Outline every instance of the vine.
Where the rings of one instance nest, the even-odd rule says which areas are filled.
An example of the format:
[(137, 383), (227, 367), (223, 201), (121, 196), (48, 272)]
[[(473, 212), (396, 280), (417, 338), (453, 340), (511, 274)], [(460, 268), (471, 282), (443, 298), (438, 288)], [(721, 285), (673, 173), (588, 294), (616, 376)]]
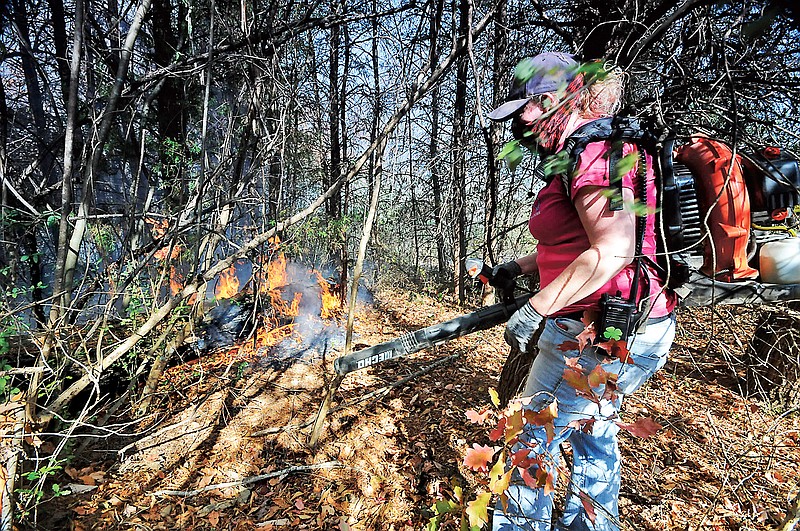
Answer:
[[(519, 478), (530, 488), (541, 489), (546, 496), (552, 494), (558, 474), (569, 480), (570, 473), (559, 461), (547, 452), (546, 447), (557, 437), (555, 421), (558, 416), (558, 403), (555, 397), (544, 408), (536, 410), (531, 407), (534, 397), (516, 398), (502, 408), (496, 389), (489, 389), (491, 405), (479, 411), (469, 410), (464, 414), (471, 423), (489, 428), (488, 438), (492, 446), (475, 443), (466, 451), (463, 466), (473, 471), (488, 475), (480, 480), (488, 490), (466, 504), (463, 513), (469, 520), (469, 529), (480, 529), (488, 523), (489, 504), (493, 496), (498, 496), (502, 510), (507, 511), (509, 499), (508, 490), (513, 476)], [(587, 346), (605, 354), (602, 363), (589, 370), (580, 365), (580, 357), (566, 357), (563, 380), (575, 390), (576, 394), (598, 405), (603, 401), (618, 400), (617, 385), (618, 374), (607, 370), (602, 366), (618, 361), (624, 364), (633, 364), (626, 340), (621, 339), (621, 330), (609, 327), (599, 339), (593, 323), (583, 318), (584, 330), (572, 341), (565, 341), (557, 347), (562, 352), (582, 352)], [(612, 421), (620, 428), (638, 437), (647, 438), (656, 433), (662, 427), (650, 418), (642, 418), (632, 423), (623, 423), (615, 413), (605, 417), (596, 416), (570, 421), (563, 430), (574, 429), (591, 434), (595, 422), (599, 420)], [(579, 490), (578, 495), (589, 519), (594, 523), (598, 506), (585, 492)], [(546, 434), (547, 442), (520, 436), (534, 427), (542, 428)]]

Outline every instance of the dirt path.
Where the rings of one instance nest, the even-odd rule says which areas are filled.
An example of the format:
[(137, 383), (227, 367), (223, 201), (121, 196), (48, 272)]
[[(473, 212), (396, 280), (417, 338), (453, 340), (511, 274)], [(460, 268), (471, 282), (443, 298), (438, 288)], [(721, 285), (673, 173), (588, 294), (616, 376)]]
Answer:
[[(50, 529), (209, 529), (334, 529), (423, 530), (431, 517), (430, 507), (438, 500), (452, 498), (456, 484), (470, 497), (485, 490), (484, 479), (461, 466), (467, 445), (488, 443), (487, 430), (466, 422), (464, 411), (489, 404), (488, 389), (496, 384), (505, 354), (499, 327), (402, 360), (389, 362), (345, 378), (316, 453), (307, 449), (308, 428), (298, 428), (314, 419), (325, 380), (321, 360), (288, 364), (220, 362), (211, 358), (189, 366), (174, 367), (164, 380), (158, 421), (138, 426), (141, 435), (103, 448), (106, 452), (126, 447), (124, 453), (92, 453), (110, 456), (109, 460), (83, 462), (81, 472), (95, 471), (96, 488), (89, 493), (59, 498), (48, 513)], [(623, 433), (620, 445), (625, 458), (620, 512), (626, 530), (696, 529), (749, 530), (773, 529), (788, 506), (787, 497), (798, 489), (797, 464), (800, 460), (800, 415), (782, 415), (742, 398), (725, 358), (736, 354), (736, 343), (751, 333), (752, 322), (743, 316), (727, 315), (734, 327), (712, 329), (709, 311), (681, 312), (678, 336), (669, 365), (636, 395), (627, 399), (623, 420), (651, 416), (665, 428), (646, 441)], [(382, 342), (406, 331), (450, 318), (464, 312), (419, 294), (387, 290), (378, 295), (379, 304), (360, 312), (356, 327), (360, 345)], [(445, 356), (455, 359), (399, 387), (386, 387)], [(444, 518), (439, 529), (459, 529), (452, 518)], [(387, 388), (366, 401), (363, 396)]]

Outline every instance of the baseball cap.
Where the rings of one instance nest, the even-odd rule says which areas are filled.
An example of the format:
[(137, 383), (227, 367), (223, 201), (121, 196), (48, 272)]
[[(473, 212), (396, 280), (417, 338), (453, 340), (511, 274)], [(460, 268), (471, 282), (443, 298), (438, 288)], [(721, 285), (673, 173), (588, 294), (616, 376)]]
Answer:
[(532, 96), (562, 90), (576, 77), (579, 69), (579, 64), (572, 55), (559, 52), (545, 52), (530, 58), (525, 58), (517, 64), (509, 93), (505, 102), (488, 114), (489, 119), (496, 121), (502, 121), (507, 119), (523, 108)]

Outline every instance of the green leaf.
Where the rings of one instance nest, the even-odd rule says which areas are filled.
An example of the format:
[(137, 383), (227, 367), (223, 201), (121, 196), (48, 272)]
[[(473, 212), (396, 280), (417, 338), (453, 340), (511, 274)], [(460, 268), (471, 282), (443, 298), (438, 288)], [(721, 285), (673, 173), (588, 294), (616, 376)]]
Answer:
[(441, 515), (446, 514), (450, 512), (452, 507), (450, 502), (446, 500), (437, 500), (434, 506), (434, 514)]
[(534, 62), (532, 58), (525, 58), (518, 63), (515, 68), (514, 72), (515, 80), (520, 84), (528, 81), (533, 76), (537, 69)]
[(607, 339), (613, 339), (619, 341), (622, 337), (622, 333), (621, 329), (609, 325), (603, 333), (603, 337)]
[(611, 176), (611, 182), (618, 182), (635, 167), (639, 159), (638, 153), (630, 153), (620, 159), (617, 163), (615, 169), (615, 175)]
[(605, 67), (602, 61), (593, 61), (582, 64), (577, 71), (584, 74), (587, 82), (600, 81), (604, 79), (608, 76), (608, 72)]
[(506, 158), (506, 162), (508, 167), (511, 172), (514, 172), (519, 165), (522, 161), (524, 157), (524, 154), (521, 149), (517, 149), (516, 151), (510, 154)]
[(545, 176), (558, 175), (568, 172), (571, 160), (568, 153), (564, 150), (561, 151), (543, 160), (543, 167)]
[(498, 159), (502, 159), (515, 151), (519, 146), (519, 140), (514, 140), (506, 143), (501, 150), (498, 155)]

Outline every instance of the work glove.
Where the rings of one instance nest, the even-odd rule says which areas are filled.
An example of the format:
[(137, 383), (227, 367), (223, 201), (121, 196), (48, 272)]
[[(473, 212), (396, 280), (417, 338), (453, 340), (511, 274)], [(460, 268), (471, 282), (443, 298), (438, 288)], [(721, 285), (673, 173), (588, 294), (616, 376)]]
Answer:
[(531, 353), (536, 346), (532, 340), (533, 337), (544, 319), (544, 317), (537, 312), (530, 303), (525, 303), (521, 308), (514, 313), (508, 321), (506, 325), (504, 336), (505, 341), (513, 348), (515, 348), (522, 352)]
[(495, 266), (492, 271), (492, 277), (488, 284), (503, 291), (511, 289), (514, 285), (514, 279), (521, 274), (521, 268), (517, 262), (511, 261)]

